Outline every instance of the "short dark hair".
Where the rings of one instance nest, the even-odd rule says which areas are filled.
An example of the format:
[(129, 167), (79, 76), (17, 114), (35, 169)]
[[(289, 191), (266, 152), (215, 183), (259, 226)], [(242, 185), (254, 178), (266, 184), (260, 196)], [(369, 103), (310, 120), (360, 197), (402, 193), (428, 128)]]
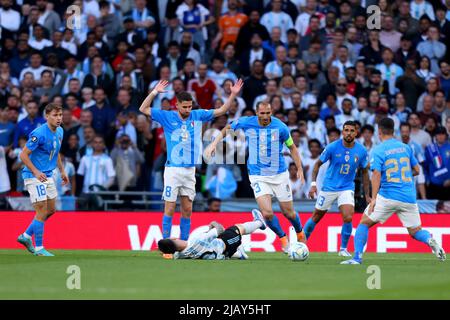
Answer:
[(193, 99), (191, 94), (185, 91), (183, 91), (176, 95), (176, 97), (177, 101), (181, 102), (188, 101), (193, 101)]
[(400, 124), (400, 128), (403, 127), (408, 127), (411, 131), (411, 125), (407, 122), (403, 122)]
[(373, 135), (374, 131), (375, 131), (373, 126), (369, 124), (364, 125), (361, 129), (361, 132), (363, 132), (367, 130), (368, 131), (372, 133)]
[(394, 132), (394, 121), (390, 118), (384, 118), (380, 121), (379, 126), (379, 128), (382, 133), (386, 135), (392, 135)]
[(345, 128), (345, 126), (351, 126), (355, 127), (356, 130), (357, 123), (356, 125), (355, 121), (349, 120), (344, 123), (342, 128)]
[(221, 202), (223, 201), (219, 198), (213, 197), (211, 199), (210, 197), (207, 201), (208, 206), (209, 205), (213, 203), (214, 202), (218, 202), (216, 201)]
[(176, 247), (174, 241), (170, 239), (162, 239), (158, 241), (158, 249), (162, 252), (166, 254), (172, 254), (176, 251)]
[(327, 134), (328, 135), (329, 135), (334, 132), (335, 134), (336, 132), (339, 136), (341, 133), (341, 131), (337, 128), (333, 127), (335, 128), (332, 128), (328, 129)]
[(315, 143), (319, 145), (319, 148), (323, 147), (322, 146), (319, 140), (314, 138), (308, 141), (308, 146), (310, 149), (311, 145), (311, 144)]
[(45, 107), (44, 111), (46, 115), (51, 113), (53, 110), (60, 111), (62, 110), (62, 106), (59, 104), (54, 103), (50, 103)]

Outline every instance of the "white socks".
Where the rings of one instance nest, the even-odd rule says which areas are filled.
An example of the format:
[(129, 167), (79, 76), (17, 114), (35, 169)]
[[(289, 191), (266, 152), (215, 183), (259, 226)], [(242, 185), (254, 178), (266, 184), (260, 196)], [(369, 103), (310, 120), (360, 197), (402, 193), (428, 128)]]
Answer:
[(253, 221), (249, 222), (246, 222), (242, 224), (244, 228), (245, 232), (244, 234), (250, 234), (261, 227), (264, 224), (260, 221)]

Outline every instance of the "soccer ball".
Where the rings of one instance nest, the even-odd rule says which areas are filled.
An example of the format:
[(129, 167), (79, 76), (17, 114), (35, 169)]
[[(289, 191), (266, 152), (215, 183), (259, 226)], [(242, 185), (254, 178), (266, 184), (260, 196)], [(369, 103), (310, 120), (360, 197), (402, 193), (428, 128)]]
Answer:
[(306, 244), (305, 244), (301, 242), (295, 242), (297, 243), (292, 243), (289, 248), (288, 253), (289, 258), (294, 261), (304, 261), (308, 259), (309, 255), (309, 250)]

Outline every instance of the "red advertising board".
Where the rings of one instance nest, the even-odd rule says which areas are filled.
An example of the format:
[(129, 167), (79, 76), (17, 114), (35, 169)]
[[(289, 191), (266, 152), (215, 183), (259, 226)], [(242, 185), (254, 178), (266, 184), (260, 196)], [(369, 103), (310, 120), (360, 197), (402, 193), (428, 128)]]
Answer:
[[(150, 250), (154, 250), (158, 240), (162, 238), (161, 225), (162, 213), (126, 212), (62, 212), (54, 215), (45, 225), (45, 246), (50, 249)], [(401, 225), (399, 220), (395, 215), (384, 224), (376, 226), (370, 230), (367, 248), (367, 252), (430, 252), (429, 248), (425, 245), (412, 239)], [(322, 252), (334, 252), (339, 249), (342, 220), (340, 215), (328, 213), (321, 221), (308, 241), (308, 246), (311, 251)], [(16, 241), (18, 235), (26, 229), (35, 213), (27, 212), (0, 212), (0, 249), (13, 249), (22, 248)], [(209, 223), (214, 220), (221, 223), (226, 227), (234, 224), (253, 220), (250, 213), (207, 213), (199, 212), (192, 215), (191, 235), (206, 230)], [(423, 226), (432, 233), (438, 242), (442, 244), (446, 251), (450, 251), (450, 214), (423, 214), (421, 217)], [(277, 251), (281, 249), (279, 241), (271, 230), (258, 230), (253, 234), (244, 236), (243, 243), (246, 249), (252, 251)], [(179, 236), (179, 214), (175, 214), (173, 222), (172, 236)], [(279, 219), (284, 231), (289, 232), (290, 223), (280, 214)], [(360, 213), (356, 214), (353, 221), (354, 231), (361, 217)], [(301, 220), (304, 225), (311, 214), (301, 214)], [(353, 252), (353, 239), (349, 244), (349, 250)], [(291, 229), (290, 236), (295, 238), (295, 233)]]

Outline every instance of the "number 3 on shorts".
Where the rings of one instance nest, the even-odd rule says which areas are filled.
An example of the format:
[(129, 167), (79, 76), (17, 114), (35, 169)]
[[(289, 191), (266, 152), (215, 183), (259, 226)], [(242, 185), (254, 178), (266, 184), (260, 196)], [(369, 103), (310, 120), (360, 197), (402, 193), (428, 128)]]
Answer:
[(255, 186), (255, 192), (257, 193), (261, 192), (261, 190), (259, 184), (260, 183), (256, 183), (254, 184)]
[(41, 184), (40, 185), (36, 185), (36, 186), (38, 197), (41, 197), (46, 195), (46, 190), (45, 185)]
[(318, 202), (319, 206), (322, 206), (324, 202), (325, 198), (326, 197), (321, 196), (318, 198)]
[(171, 186), (166, 186), (165, 192), (165, 196), (168, 197), (172, 196), (171, 195)]

